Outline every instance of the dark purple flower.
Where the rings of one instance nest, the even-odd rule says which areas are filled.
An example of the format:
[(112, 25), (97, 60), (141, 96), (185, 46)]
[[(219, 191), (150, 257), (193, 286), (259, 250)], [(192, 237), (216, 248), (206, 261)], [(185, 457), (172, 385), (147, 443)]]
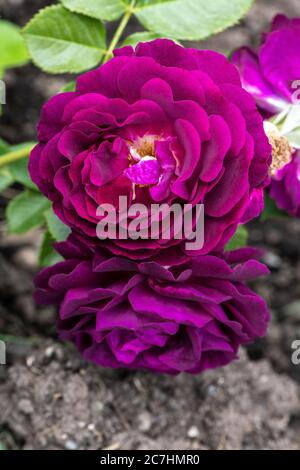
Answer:
[[(115, 52), (115, 57), (103, 66), (80, 77), (77, 82), (76, 92), (62, 93), (54, 97), (44, 106), (39, 126), (39, 143), (32, 153), (30, 160), (30, 173), (33, 180), (44, 194), (52, 201), (54, 210), (60, 219), (85, 238), (96, 239), (96, 223), (101, 219), (95, 215), (99, 205), (109, 203), (118, 208), (119, 196), (127, 196), (129, 203), (142, 203), (148, 206), (152, 203), (205, 204), (205, 243), (199, 255), (223, 248), (241, 220), (255, 191), (262, 196), (262, 190), (267, 182), (271, 151), (263, 129), (262, 120), (250, 95), (242, 89), (237, 70), (226, 58), (216, 52), (185, 49), (168, 40), (157, 40), (152, 42), (139, 44), (135, 51), (129, 46)], [(185, 241), (172, 239), (168, 242), (160, 240), (119, 240), (102, 242), (116, 255), (125, 255), (131, 258), (147, 258), (158, 254), (162, 249), (178, 244), (184, 252)], [(257, 212), (257, 205), (253, 210), (249, 207), (247, 218), (252, 218)]]
[(289, 19), (285, 16), (280, 14), (275, 17), (272, 23), (270, 32), (263, 35), (262, 43), (257, 52), (249, 47), (243, 47), (234, 52), (232, 57), (232, 61), (238, 68), (240, 72), (243, 86), (255, 99), (260, 108), (268, 113), (275, 114), (285, 109), (285, 107), (293, 102), (293, 96), (297, 90), (295, 81), (300, 80), (300, 52), (299, 48), (300, 40), (300, 18)]
[(273, 178), (270, 187), (270, 196), (275, 200), (278, 207), (292, 216), (300, 217), (300, 152), (296, 152), (293, 157), (292, 161), (286, 165), (280, 170), (276, 172), (276, 174)]
[(206, 369), (225, 365), (236, 358), (239, 345), (248, 343), (265, 334), (269, 316), (265, 302), (245, 285), (246, 281), (268, 273), (267, 268), (256, 260), (257, 252), (253, 249), (247, 248), (226, 253), (221, 257), (210, 255), (193, 257), (176, 267), (166, 267), (152, 261), (139, 262), (119, 257), (111, 257), (110, 252), (90, 250), (72, 234), (68, 241), (57, 245), (57, 249), (65, 257), (64, 261), (42, 271), (36, 278), (36, 301), (46, 304), (60, 304), (58, 328), (61, 338), (74, 342), (84, 358), (102, 366), (116, 368), (145, 369), (174, 374), (181, 372), (198, 373)]
[[(267, 117), (277, 114), (279, 123), (278, 137), (282, 134), (295, 148), (299, 148), (299, 137), (297, 133), (299, 129), (300, 79), (300, 18), (289, 19), (283, 15), (277, 15), (272, 22), (271, 31), (263, 35), (262, 43), (257, 52), (247, 47), (240, 48), (232, 55), (232, 61), (238, 68), (240, 72), (243, 86), (255, 99), (263, 114)], [(279, 208), (287, 211), (290, 215), (300, 217), (300, 176), (299, 151), (294, 153), (292, 161), (275, 173), (270, 185), (270, 195), (275, 201)]]

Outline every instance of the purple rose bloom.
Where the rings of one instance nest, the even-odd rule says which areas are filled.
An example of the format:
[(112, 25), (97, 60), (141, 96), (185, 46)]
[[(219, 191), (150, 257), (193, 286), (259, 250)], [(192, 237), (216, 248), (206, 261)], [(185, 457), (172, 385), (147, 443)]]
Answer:
[(273, 178), (270, 187), (270, 196), (275, 200), (278, 207), (292, 216), (300, 217), (300, 152), (296, 152), (293, 157), (292, 161), (286, 165), (280, 170), (276, 172), (276, 174)]
[[(271, 150), (263, 129), (262, 119), (251, 96), (242, 89), (238, 72), (226, 58), (216, 52), (185, 49), (168, 40), (158, 40), (139, 44), (135, 50), (128, 46), (115, 52), (115, 57), (103, 66), (79, 77), (75, 92), (61, 93), (50, 100), (43, 108), (38, 130), (39, 143), (31, 154), (29, 169), (32, 178), (39, 188), (53, 203), (54, 210), (60, 219), (78, 233), (107, 247), (115, 254), (137, 259), (146, 258), (159, 254), (161, 250), (178, 244), (184, 253), (185, 240), (117, 240), (100, 242), (96, 237), (96, 225), (102, 217), (95, 214), (100, 205), (109, 203), (118, 209), (119, 196), (127, 196), (129, 203), (158, 204), (205, 204), (205, 245), (196, 254), (204, 254), (223, 247), (234, 232), (249, 205), (253, 190), (261, 193), (268, 180), (268, 169), (271, 158)], [(248, 209), (247, 219), (256, 215), (257, 205), (253, 213)]]
[[(268, 117), (286, 110), (295, 113), (296, 107), (291, 105), (300, 105), (300, 51), (299, 47), (300, 41), (300, 18), (289, 19), (283, 15), (277, 15), (272, 22), (271, 31), (263, 36), (262, 44), (257, 52), (247, 47), (243, 47), (235, 52), (232, 57), (232, 61), (238, 68), (240, 72), (243, 86), (255, 99), (263, 114)], [(300, 176), (299, 151), (294, 154), (292, 161), (276, 172), (271, 181), (270, 188), (270, 195), (275, 201), (277, 206), (292, 216), (300, 217)], [(289, 135), (285, 135), (289, 141)], [(291, 122), (287, 125), (291, 127)]]
[(205, 369), (223, 366), (236, 358), (239, 345), (248, 343), (265, 334), (269, 316), (265, 302), (246, 286), (244, 282), (267, 273), (267, 268), (256, 260), (257, 250), (247, 248), (226, 253), (221, 257), (210, 255), (191, 257), (178, 267), (166, 267), (152, 261), (138, 262), (120, 257), (111, 257), (110, 253), (103, 250), (94, 251), (80, 243), (73, 234), (67, 241), (56, 246), (66, 260), (43, 270), (36, 278), (36, 299), (39, 303), (48, 304), (54, 303), (60, 305), (58, 327), (60, 338), (74, 342), (84, 358), (104, 367), (142, 369), (173, 374), (181, 372), (198, 373)]
[(243, 47), (234, 52), (232, 57), (232, 61), (238, 68), (240, 72), (243, 86), (255, 99), (260, 108), (266, 112), (272, 114), (276, 114), (283, 110), (293, 102), (293, 97), (300, 85), (295, 82), (300, 80), (300, 52), (299, 48), (300, 38), (300, 18), (289, 19), (285, 16), (280, 14), (275, 17), (272, 23), (271, 31), (263, 35), (262, 44), (257, 52), (249, 47)]

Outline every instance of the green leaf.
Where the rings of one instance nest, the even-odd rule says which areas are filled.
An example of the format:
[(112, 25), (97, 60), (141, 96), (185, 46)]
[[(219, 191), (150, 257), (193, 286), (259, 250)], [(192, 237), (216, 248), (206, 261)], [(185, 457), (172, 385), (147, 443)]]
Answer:
[(160, 4), (166, 2), (175, 1), (173, 0), (137, 0), (136, 5), (137, 7), (144, 6), (142, 7), (151, 5)]
[(0, 192), (4, 191), (5, 189), (14, 183), (14, 178), (10, 170), (6, 167), (2, 168), (0, 168)]
[(23, 159), (18, 161), (17, 161), (9, 165), (9, 168), (13, 176), (15, 181), (32, 190), (37, 191), (38, 191), (38, 189), (34, 183), (32, 181), (29, 175), (28, 168), (28, 159)]
[(7, 206), (6, 215), (9, 233), (22, 234), (44, 223), (44, 212), (50, 208), (50, 202), (44, 196), (39, 193), (28, 190), (26, 190), (13, 199)]
[(204, 0), (172, 0), (161, 2), (146, 0), (139, 3), (135, 11), (135, 15), (145, 28), (158, 34), (184, 40), (197, 40), (206, 38), (213, 34), (220, 32), (230, 26), (235, 24), (245, 15), (252, 5), (253, 0), (216, 0), (212, 1)]
[(54, 5), (41, 10), (26, 26), (23, 31), (24, 36), (29, 49), (30, 54), (35, 64), (43, 70), (52, 73), (78, 73), (96, 66), (100, 61), (106, 49), (106, 40), (105, 29), (102, 23), (98, 20), (74, 13), (70, 12), (60, 5)]
[(20, 30), (18, 26), (14, 24), (7, 21), (1, 20), (0, 23), (0, 42), (1, 46), (0, 61), (0, 74), (7, 68), (18, 66), (25, 64), (29, 59), (28, 53), (23, 39), (20, 33)]
[[(21, 184), (27, 188), (37, 191), (38, 189), (31, 179), (29, 175), (28, 168), (28, 158), (25, 158), (14, 162), (9, 165), (9, 168), (13, 176), (15, 181)], [(25, 143), (15, 145), (10, 147), (9, 150), (11, 152), (17, 151), (32, 145), (33, 147), (34, 143), (32, 142), (23, 142)]]
[(248, 239), (248, 231), (245, 226), (241, 225), (240, 224), (237, 230), (231, 239), (227, 244), (225, 248), (226, 251), (229, 251), (241, 248), (247, 245)]
[[(140, 42), (146, 42), (165, 37), (165, 36), (160, 35), (152, 32), (137, 32), (139, 33), (134, 33), (126, 38), (123, 42), (122, 44), (123, 46), (130, 45), (134, 47)], [(176, 42), (179, 44), (178, 40)]]
[(67, 8), (73, 12), (77, 12), (91, 17), (103, 20), (111, 21), (116, 20), (125, 12), (125, 7), (124, 3), (120, 0), (61, 0), (62, 4)]
[(45, 214), (48, 229), (53, 239), (57, 241), (62, 241), (66, 240), (71, 231), (69, 227), (64, 224), (55, 214), (52, 209), (49, 209)]
[(63, 258), (57, 253), (53, 247), (54, 240), (53, 239), (51, 235), (48, 231), (46, 231), (43, 236), (42, 242), (40, 247), (39, 258), (39, 264), (41, 267), (45, 267), (50, 266), (59, 262), (63, 260)]
[(1, 138), (0, 139), (0, 156), (9, 152), (10, 151), (10, 147), (8, 143)]
[(268, 219), (281, 218), (286, 218), (287, 214), (283, 211), (278, 208), (274, 200), (270, 198), (270, 197), (267, 192), (266, 194), (265, 192), (264, 199), (264, 210), (261, 216), (261, 220), (263, 221)]
[(76, 81), (70, 81), (61, 88), (60, 92), (71, 92), (76, 90)]
[[(0, 192), (2, 192), (14, 182), (14, 178), (10, 169), (7, 166), (5, 167), (0, 168)], [(10, 147), (8, 143), (6, 142), (1, 138), (0, 139), (0, 161), (1, 159), (1, 155), (3, 155), (9, 152), (10, 151)]]
[[(0, 192), (2, 192), (14, 182), (14, 178), (9, 168), (7, 167), (4, 167), (0, 168)], [(9, 152), (10, 150), (9, 144), (6, 142), (1, 138), (0, 139), (0, 161), (1, 159), (1, 155), (3, 155)]]
[[(30, 178), (28, 171), (28, 159), (24, 157), (24, 159), (16, 161), (10, 164), (0, 168), (0, 191), (2, 191), (15, 182), (17, 182), (30, 189), (37, 191), (37, 188), (34, 184)], [(21, 144), (11, 146), (6, 142), (0, 138), (0, 163), (1, 161), (1, 156), (11, 152), (15, 152), (34, 145), (34, 142), (25, 142)]]

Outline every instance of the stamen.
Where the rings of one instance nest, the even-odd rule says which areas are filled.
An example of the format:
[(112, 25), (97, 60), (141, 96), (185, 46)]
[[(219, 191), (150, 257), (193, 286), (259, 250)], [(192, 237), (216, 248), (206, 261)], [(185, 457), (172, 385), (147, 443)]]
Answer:
[(294, 150), (286, 137), (281, 135), (277, 127), (271, 123), (265, 121), (265, 131), (272, 149), (272, 163), (270, 169), (272, 177), (279, 170), (291, 161)]
[(144, 157), (155, 157), (155, 140), (157, 140), (157, 137), (152, 135), (146, 135), (148, 136), (141, 137), (136, 140), (132, 145), (130, 148), (130, 155), (134, 161), (138, 161), (142, 159)]

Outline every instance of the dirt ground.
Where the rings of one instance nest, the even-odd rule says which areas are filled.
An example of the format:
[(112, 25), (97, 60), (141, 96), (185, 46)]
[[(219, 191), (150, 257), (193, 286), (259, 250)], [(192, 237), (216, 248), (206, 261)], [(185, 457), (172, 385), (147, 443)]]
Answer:
[[(6, 191), (0, 199), (0, 335), (5, 335), (8, 346), (8, 364), (0, 367), (0, 448), (25, 449), (269, 449), (300, 449), (300, 367), (291, 364), (291, 343), (300, 337), (300, 221), (288, 219), (280, 221), (254, 222), (250, 228), (251, 243), (266, 248), (265, 261), (271, 270), (271, 276), (255, 283), (253, 287), (268, 301), (272, 311), (272, 321), (267, 337), (246, 350), (241, 351), (241, 359), (226, 368), (205, 373), (197, 377), (182, 375), (175, 378), (142, 372), (113, 371), (96, 368), (83, 362), (73, 347), (56, 341), (55, 326), (56, 311), (51, 308), (37, 309), (32, 298), (32, 278), (37, 269), (37, 256), (40, 233), (36, 231), (24, 237), (7, 236), (2, 220), (4, 208), (8, 200), (19, 190), (15, 187)], [(35, 138), (35, 128), (40, 107), (44, 100), (59, 90), (69, 77), (47, 76), (29, 64), (24, 68), (8, 72), (5, 78), (8, 88), (7, 101), (0, 125), (0, 135), (12, 143)], [(285, 12), (291, 16), (300, 16), (299, 0), (258, 0), (250, 14), (237, 26), (207, 41), (193, 45), (226, 52), (247, 42), (255, 44), (276, 12)], [(39, 7), (53, 2), (38, 0), (0, 0), (1, 16), (23, 25)], [(130, 30), (136, 30), (137, 25), (133, 23)]]

